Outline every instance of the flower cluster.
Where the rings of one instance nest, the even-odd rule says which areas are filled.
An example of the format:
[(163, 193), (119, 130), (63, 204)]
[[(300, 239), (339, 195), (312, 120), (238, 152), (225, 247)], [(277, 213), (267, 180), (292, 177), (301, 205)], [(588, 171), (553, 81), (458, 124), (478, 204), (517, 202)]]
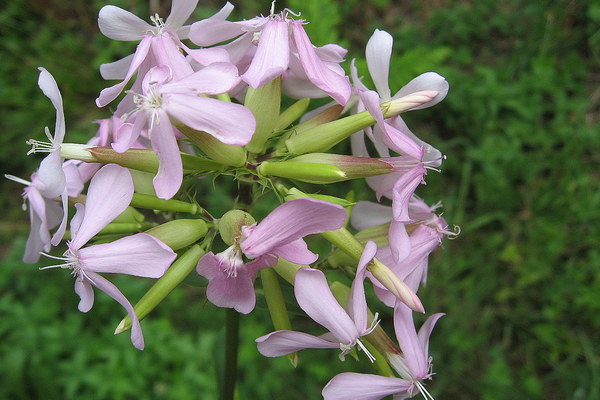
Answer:
[[(112, 297), (128, 311), (115, 333), (131, 330), (131, 341), (137, 349), (145, 348), (140, 321), (193, 271), (207, 279), (206, 297), (212, 304), (247, 314), (255, 309), (258, 278), (276, 330), (256, 339), (259, 352), (268, 357), (286, 356), (305, 348), (339, 349), (341, 361), (349, 352), (361, 351), (371, 363), (378, 358), (398, 375), (344, 373), (333, 377), (323, 390), (324, 399), (378, 399), (393, 393), (399, 399), (427, 393), (423, 381), (432, 378), (428, 339), (441, 313), (430, 315), (417, 334), (412, 312), (426, 312), (416, 293), (427, 278), (429, 254), (442, 244), (444, 237), (457, 235), (436, 211), (415, 194), (430, 170), (439, 171), (445, 156), (411, 132), (399, 114), (436, 105), (449, 92), (445, 78), (432, 72), (419, 75), (392, 96), (388, 78), (393, 39), (387, 32), (376, 30), (366, 46), (366, 60), (376, 91), (365, 87), (352, 61), (349, 78), (341, 65), (348, 52), (336, 44), (315, 47), (304, 29), (306, 22), (289, 9), (276, 13), (273, 5), (268, 15), (241, 21), (227, 20), (234, 7), (228, 3), (212, 17), (186, 25), (198, 0), (174, 0), (169, 17), (152, 16), (151, 25), (127, 11), (111, 5), (101, 8), (98, 21), (101, 32), (110, 39), (139, 42), (134, 54), (99, 68), (104, 78), (119, 82), (102, 90), (95, 102), (98, 107), (110, 106), (113, 115), (98, 121), (98, 134), (86, 144), (66, 143), (62, 98), (56, 82), (49, 72), (40, 67), (39, 86), (57, 110), (54, 135), (46, 128), (49, 143), (30, 140), (33, 153), (48, 153), (29, 181), (6, 175), (10, 179), (25, 185), (24, 194), (32, 225), (23, 261), (36, 264), (42, 255), (60, 262), (43, 268), (68, 268), (74, 276), (80, 311), (87, 312), (94, 303), (94, 286)], [(215, 218), (187, 188), (191, 184), (216, 183), (222, 175), (233, 176), (239, 191), (230, 211)], [(328, 333), (318, 336), (293, 330), (281, 295), (280, 278), (292, 284), (298, 306)], [(129, 274), (158, 279), (135, 307), (104, 274)], [(329, 184), (363, 178), (378, 202), (349, 200), (325, 194)], [(380, 327), (378, 314), (369, 311), (365, 292), (372, 289), (381, 302), (374, 308), (392, 307), (397, 344)], [(282, 203), (257, 222), (252, 213), (256, 200), (270, 191)], [(311, 250), (305, 238), (316, 234), (332, 244), (319, 254)], [(327, 277), (327, 271), (336, 268), (347, 274), (351, 287)], [(352, 154), (338, 154), (330, 151), (336, 144), (346, 141)], [(329, 98), (323, 106), (307, 111), (311, 98)]]

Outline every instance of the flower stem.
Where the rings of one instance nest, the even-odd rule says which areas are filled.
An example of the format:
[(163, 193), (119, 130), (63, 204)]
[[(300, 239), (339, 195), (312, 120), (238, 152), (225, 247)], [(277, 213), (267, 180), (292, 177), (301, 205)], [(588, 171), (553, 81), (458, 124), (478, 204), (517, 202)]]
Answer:
[(237, 360), (239, 340), (239, 314), (235, 309), (228, 308), (226, 311), (226, 336), (225, 359), (225, 367), (223, 384), (222, 399), (225, 400), (234, 400), (235, 388), (237, 374)]

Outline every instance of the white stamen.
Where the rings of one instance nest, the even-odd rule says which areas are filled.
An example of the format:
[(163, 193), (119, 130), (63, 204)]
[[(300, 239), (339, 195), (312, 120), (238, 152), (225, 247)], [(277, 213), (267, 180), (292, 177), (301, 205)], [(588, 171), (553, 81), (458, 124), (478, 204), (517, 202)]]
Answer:
[(361, 341), (359, 338), (356, 343), (356, 344), (365, 354), (371, 362), (372, 363), (373, 363), (377, 360), (376, 359), (369, 351)]
[(51, 142), (50, 143), (42, 141), (31, 139), (30, 139), (26, 141), (26, 144), (32, 146), (32, 148), (27, 152), (27, 156), (33, 153), (50, 153), (57, 149), (57, 145)]
[(4, 176), (5, 178), (18, 183), (22, 184), (26, 186), (30, 186), (31, 184), (31, 182), (15, 176), (9, 174), (5, 174)]
[(433, 396), (428, 392), (420, 381), (415, 380), (414, 383), (417, 387), (418, 389), (426, 400), (435, 400)]

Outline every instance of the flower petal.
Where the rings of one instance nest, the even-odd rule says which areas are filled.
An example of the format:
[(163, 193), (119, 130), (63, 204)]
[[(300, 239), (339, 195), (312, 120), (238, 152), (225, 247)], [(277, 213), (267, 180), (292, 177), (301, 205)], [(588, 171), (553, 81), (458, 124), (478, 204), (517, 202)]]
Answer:
[(436, 96), (431, 101), (410, 109), (413, 110), (421, 109), (430, 107), (442, 101), (446, 96), (449, 90), (449, 85), (444, 77), (434, 72), (427, 72), (416, 77), (398, 91), (393, 97), (394, 100), (416, 92), (427, 90), (432, 90), (438, 92)]
[(411, 388), (412, 382), (403, 379), (370, 374), (365, 374), (346, 372), (337, 375), (326, 385), (322, 392), (324, 400), (378, 400), (388, 395), (406, 392)]
[(193, 12), (197, 5), (198, 0), (173, 0), (170, 13), (164, 24), (175, 30), (183, 26)]
[(256, 121), (251, 111), (247, 108), (241, 105), (209, 98), (184, 95), (175, 95), (173, 94), (169, 96), (169, 103), (166, 105), (167, 113), (177, 120), (193, 129), (206, 132), (225, 144), (236, 145), (247, 145), (251, 139), (255, 129)]
[(351, 317), (360, 333), (365, 334), (368, 330), (368, 311), (364, 287), (364, 281), (366, 274), (366, 268), (367, 266), (375, 256), (377, 249), (376, 244), (372, 241), (368, 241), (365, 247), (358, 264), (355, 279), (353, 280), (348, 303), (347, 308), (349, 316)]
[(151, 278), (158, 278), (162, 276), (176, 258), (176, 253), (161, 241), (145, 233), (139, 233), (134, 235), (119, 239), (113, 242), (94, 245), (82, 248), (78, 252), (80, 265), (86, 272), (91, 271), (99, 273), (118, 273)]
[(75, 249), (79, 249), (127, 208), (133, 196), (134, 187), (131, 175), (127, 169), (115, 164), (108, 164), (99, 170), (92, 179), (89, 186), (86, 201), (84, 215), (76, 235), (72, 238), (71, 246)]
[(291, 200), (281, 205), (271, 212), (266, 218), (253, 228), (246, 239), (242, 241), (240, 245), (244, 253), (251, 259), (270, 252), (277, 247), (290, 243), (307, 235), (341, 228), (345, 222), (346, 212), (343, 207), (324, 201), (306, 198)]
[(424, 353), (424, 349), (421, 344), (418, 338), (412, 315), (413, 311), (403, 303), (397, 302), (394, 311), (394, 327), (397, 339), (405, 361), (409, 369), (412, 376), (416, 379), (421, 379), (428, 375), (429, 369), (428, 354)]
[(139, 320), (133, 307), (124, 295), (119, 290), (116, 286), (98, 274), (91, 272), (86, 272), (86, 277), (89, 279), (90, 283), (110, 296), (125, 308), (131, 320), (132, 325), (131, 330), (131, 340), (133, 344), (137, 349), (142, 350), (144, 349), (144, 339)]
[(341, 105), (345, 105), (348, 101), (351, 95), (351, 88), (349, 80), (346, 76), (340, 75), (328, 68), (324, 61), (319, 58), (302, 25), (299, 21), (292, 23), (292, 34), (295, 45), (298, 51), (299, 58), (306, 74), (311, 82), (327, 93)]
[(388, 234), (390, 247), (393, 259), (395, 263), (399, 263), (408, 257), (411, 251), (411, 242), (409, 237), (404, 223), (393, 220), (390, 225)]
[(128, 11), (112, 5), (103, 6), (99, 13), (98, 23), (100, 31), (107, 37), (114, 40), (127, 41), (138, 41), (147, 30), (152, 30), (152, 26), (135, 15)]
[(240, 80), (237, 69), (234, 64), (223, 62), (213, 63), (198, 71), (181, 79), (169, 83), (162, 86), (160, 90), (163, 93), (191, 95), (192, 93), (214, 95), (221, 94), (227, 92), (237, 85)]
[(233, 9), (233, 5), (228, 2), (218, 13), (209, 18), (193, 23), (190, 28), (189, 37), (192, 42), (200, 46), (211, 46), (235, 38), (243, 33), (242, 26), (234, 22), (228, 21), (225, 20)]
[(54, 134), (54, 138), (49, 138), (53, 144), (60, 144), (63, 142), (65, 133), (65, 122), (62, 97), (55, 80), (51, 74), (43, 67), (39, 67), (40, 73), (38, 80), (38, 85), (43, 92), (51, 101), (56, 111), (56, 121)]
[(49, 199), (53, 199), (58, 197), (62, 194), (66, 187), (66, 177), (63, 168), (63, 161), (60, 155), (60, 150), (56, 149), (43, 159), (37, 172), (38, 180), (43, 183), (44, 187), (41, 191), (43, 196)]
[(393, 38), (388, 32), (376, 29), (366, 45), (366, 58), (369, 71), (379, 95), (383, 101), (389, 101), (391, 98), (391, 93), (388, 82), (389, 78), (389, 71), (393, 42)]
[(294, 288), (296, 298), (299, 305), (312, 319), (326, 328), (342, 343), (348, 345), (353, 345), (359, 337), (359, 333), (353, 321), (347, 313), (336, 300), (329, 287), (325, 275), (319, 270), (308, 268), (301, 268), (296, 274)]
[(151, 133), (151, 140), (152, 146), (159, 159), (159, 166), (158, 171), (153, 180), (153, 184), (157, 197), (164, 199), (171, 199), (180, 189), (183, 179), (183, 167), (180, 153), (173, 127), (166, 113), (162, 109), (157, 109), (157, 118)]
[(285, 330), (279, 330), (256, 339), (258, 351), (263, 355), (267, 357), (277, 357), (292, 353), (307, 348), (339, 348), (339, 343), (331, 342), (312, 335), (300, 332)]
[(419, 184), (423, 183), (423, 178), (426, 173), (425, 169), (422, 165), (418, 165), (400, 177), (394, 186), (392, 198), (393, 202), (392, 206), (393, 210), (394, 220), (401, 222), (410, 221), (408, 206), (410, 199), (414, 193)]
[(271, 81), (282, 74), (288, 68), (289, 62), (289, 35), (287, 22), (273, 19), (266, 23), (261, 33), (257, 49), (251, 64), (247, 71), (242, 75), (242, 79), (252, 87), (257, 88)]
[(123, 58), (114, 62), (102, 64), (100, 66), (100, 73), (103, 79), (108, 80), (121, 80), (125, 79), (128, 70), (133, 60), (134, 54), (131, 54)]
[(362, 230), (388, 223), (393, 219), (392, 211), (391, 207), (368, 201), (360, 201), (353, 207), (350, 220), (353, 227), (358, 230)]
[(76, 293), (80, 297), (80, 301), (78, 305), (78, 310), (82, 312), (88, 312), (92, 308), (94, 301), (94, 293), (92, 285), (90, 284), (88, 280), (77, 277), (75, 281), (74, 289)]
[(272, 252), (275, 255), (293, 263), (303, 265), (308, 265), (313, 263), (318, 259), (318, 255), (310, 251), (307, 246), (306, 242), (302, 239), (298, 239), (287, 244), (279, 246), (273, 249)]

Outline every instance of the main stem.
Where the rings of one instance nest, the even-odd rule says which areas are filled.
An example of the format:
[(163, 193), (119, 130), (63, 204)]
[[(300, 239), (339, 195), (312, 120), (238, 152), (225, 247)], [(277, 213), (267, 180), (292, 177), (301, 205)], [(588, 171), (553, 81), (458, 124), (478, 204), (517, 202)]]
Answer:
[(226, 311), (226, 336), (225, 359), (225, 363), (223, 395), (222, 400), (234, 400), (235, 387), (237, 375), (237, 361), (239, 341), (239, 313), (234, 309), (228, 308)]

